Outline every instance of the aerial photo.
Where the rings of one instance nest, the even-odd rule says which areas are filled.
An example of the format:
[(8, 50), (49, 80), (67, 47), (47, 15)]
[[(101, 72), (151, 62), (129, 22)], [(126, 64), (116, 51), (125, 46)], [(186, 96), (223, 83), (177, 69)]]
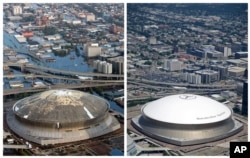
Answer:
[(51, 3), (3, 3), (3, 107), (3, 155), (26, 155), (51, 156), (68, 155), (72, 156), (83, 155), (105, 155), (116, 156), (124, 155), (124, 3), (118, 3)]
[(142, 156), (229, 156), (229, 148), (230, 142), (248, 141), (248, 22), (248, 3), (225, 4), (197, 3), (192, 4), (184, 3), (172, 4), (154, 3), (127, 3), (127, 10), (127, 131), (127, 155)]

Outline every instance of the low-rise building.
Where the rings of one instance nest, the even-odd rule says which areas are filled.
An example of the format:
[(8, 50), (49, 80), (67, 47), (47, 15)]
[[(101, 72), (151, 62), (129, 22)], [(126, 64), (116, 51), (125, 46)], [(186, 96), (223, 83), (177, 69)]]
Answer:
[(93, 13), (90, 13), (86, 14), (86, 21), (95, 21), (95, 15)]
[(244, 60), (236, 59), (231, 59), (226, 61), (228, 62), (226, 63), (239, 67), (247, 67), (248, 63), (243, 61)]
[(248, 57), (248, 52), (236, 52), (235, 55), (235, 59), (246, 58)]
[(229, 76), (238, 77), (243, 76), (246, 69), (247, 68), (244, 68), (235, 66), (233, 67), (229, 67), (228, 70), (228, 74)]

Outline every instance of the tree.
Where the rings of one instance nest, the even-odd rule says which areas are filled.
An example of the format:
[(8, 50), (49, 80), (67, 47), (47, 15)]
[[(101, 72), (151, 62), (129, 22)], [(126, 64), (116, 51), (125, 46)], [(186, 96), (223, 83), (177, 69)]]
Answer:
[(147, 61), (143, 63), (146, 65), (152, 65), (152, 62), (151, 61)]
[(58, 33), (58, 31), (56, 27), (50, 26), (46, 26), (43, 30), (44, 35), (53, 35), (57, 33)]

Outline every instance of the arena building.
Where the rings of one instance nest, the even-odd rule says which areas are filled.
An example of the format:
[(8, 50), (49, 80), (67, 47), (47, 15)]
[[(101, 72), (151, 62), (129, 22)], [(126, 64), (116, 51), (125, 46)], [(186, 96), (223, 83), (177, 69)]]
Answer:
[(20, 100), (14, 104), (12, 112), (7, 115), (7, 123), (10, 129), (18, 135), (29, 141), (31, 141), (42, 145), (64, 143), (88, 139), (106, 134), (116, 130), (120, 128), (120, 124), (109, 112), (109, 103), (105, 100), (99, 97), (79, 91), (73, 90), (62, 89), (60, 90), (51, 90), (34, 95)]
[(142, 114), (132, 119), (131, 123), (134, 127), (134, 128), (150, 137), (172, 144), (183, 146), (187, 145), (191, 145), (205, 143), (222, 139), (233, 135), (237, 133), (243, 129), (243, 124), (236, 120), (232, 119), (232, 112), (227, 106), (209, 98), (202, 96), (190, 94), (181, 94), (179, 95), (175, 95), (169, 96), (150, 102), (143, 106), (141, 110)]

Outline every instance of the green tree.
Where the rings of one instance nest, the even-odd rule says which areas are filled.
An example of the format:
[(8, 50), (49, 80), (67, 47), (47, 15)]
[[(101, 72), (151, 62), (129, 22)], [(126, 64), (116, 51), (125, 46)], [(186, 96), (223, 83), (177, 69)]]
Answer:
[(46, 26), (43, 30), (44, 35), (53, 35), (57, 33), (58, 33), (58, 31), (56, 27), (50, 26)]
[(151, 61), (147, 61), (143, 63), (146, 65), (152, 65), (152, 62)]

